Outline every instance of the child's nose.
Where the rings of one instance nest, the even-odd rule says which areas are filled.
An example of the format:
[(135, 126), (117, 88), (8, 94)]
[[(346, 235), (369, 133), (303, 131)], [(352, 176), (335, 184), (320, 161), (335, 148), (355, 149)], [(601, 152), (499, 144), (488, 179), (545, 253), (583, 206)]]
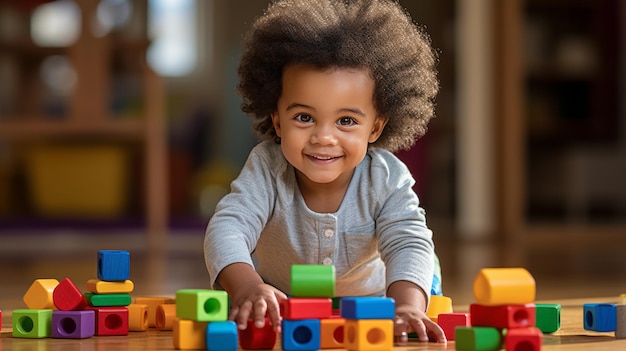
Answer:
[(314, 143), (325, 145), (326, 144), (332, 144), (336, 142), (336, 138), (334, 134), (334, 126), (322, 125), (318, 125), (315, 130), (312, 136), (311, 141)]

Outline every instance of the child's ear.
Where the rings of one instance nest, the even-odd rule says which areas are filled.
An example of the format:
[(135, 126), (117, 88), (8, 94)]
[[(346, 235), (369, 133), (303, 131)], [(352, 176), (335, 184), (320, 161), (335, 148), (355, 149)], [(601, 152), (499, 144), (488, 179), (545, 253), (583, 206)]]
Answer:
[(280, 121), (277, 113), (276, 112), (271, 114), (272, 122), (277, 136), (280, 138), (281, 136)]
[(375, 121), (370, 135), (368, 141), (369, 143), (373, 143), (379, 138), (382, 133), (382, 132), (388, 121), (388, 119), (384, 117), (378, 116)]

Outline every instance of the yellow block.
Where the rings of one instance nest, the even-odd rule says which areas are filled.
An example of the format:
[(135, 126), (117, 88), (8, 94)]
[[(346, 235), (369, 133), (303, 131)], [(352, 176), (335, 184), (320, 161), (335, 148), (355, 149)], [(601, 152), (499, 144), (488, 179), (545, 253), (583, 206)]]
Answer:
[(450, 297), (435, 295), (431, 296), (429, 305), (426, 312), (427, 317), (433, 321), (438, 323), (438, 315), (444, 313), (453, 313), (452, 300)]
[(201, 349), (206, 350), (206, 334), (207, 322), (200, 322), (189, 320), (176, 319), (173, 326), (173, 341), (175, 349), (184, 350)]
[(122, 293), (131, 293), (134, 289), (134, 284), (131, 280), (119, 281), (121, 282), (113, 281), (105, 281), (97, 279), (91, 279), (87, 281), (87, 290), (90, 292), (99, 294)]
[(53, 300), (53, 291), (60, 282), (56, 279), (36, 279), (31, 285), (24, 295), (23, 300), (27, 307), (30, 309), (38, 310), (43, 309), (49, 309), (56, 310)]
[(620, 295), (619, 299), (618, 304), (626, 304), (626, 294), (620, 294)]
[(393, 351), (394, 328), (392, 320), (354, 320), (346, 319), (344, 334), (344, 347), (349, 350), (368, 351)]
[(173, 328), (174, 322), (176, 318), (176, 304), (162, 304), (157, 306), (156, 313), (156, 327), (160, 330), (172, 330)]
[(144, 304), (148, 306), (148, 323), (149, 327), (156, 327), (156, 311), (158, 306), (162, 304), (174, 304), (176, 299), (164, 297), (136, 297), (134, 303), (139, 304)]
[(489, 306), (512, 304), (526, 304), (535, 302), (536, 290), (536, 284), (532, 275), (525, 268), (485, 268), (480, 270), (474, 282), (473, 287), (474, 296), (478, 304)]
[(320, 349), (329, 349), (344, 348), (344, 339), (345, 319), (341, 318), (333, 318), (329, 319), (324, 319), (320, 320)]
[(146, 331), (148, 328), (148, 306), (144, 304), (131, 304), (127, 306), (128, 312), (128, 323), (129, 331)]

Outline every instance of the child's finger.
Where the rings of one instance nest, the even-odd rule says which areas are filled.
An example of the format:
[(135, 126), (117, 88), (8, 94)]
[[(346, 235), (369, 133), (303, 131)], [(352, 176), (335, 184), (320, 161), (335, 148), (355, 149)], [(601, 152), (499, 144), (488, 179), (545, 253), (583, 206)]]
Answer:
[(240, 330), (245, 330), (247, 326), (248, 319), (250, 315), (252, 308), (252, 302), (248, 300), (246, 300), (239, 306), (239, 310), (238, 314), (236, 318), (236, 322)]
[(267, 308), (267, 304), (264, 298), (260, 297), (258, 297), (254, 305), (253, 316), (255, 327), (259, 328), (263, 328), (265, 324), (265, 316)]

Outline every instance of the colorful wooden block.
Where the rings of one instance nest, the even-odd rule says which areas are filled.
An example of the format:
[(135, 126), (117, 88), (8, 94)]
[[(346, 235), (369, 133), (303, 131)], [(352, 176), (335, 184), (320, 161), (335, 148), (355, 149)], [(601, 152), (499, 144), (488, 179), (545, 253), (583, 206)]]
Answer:
[(134, 303), (139, 304), (143, 304), (148, 306), (148, 327), (156, 327), (156, 310), (159, 305), (164, 304), (175, 304), (175, 299), (166, 297), (135, 297)]
[(91, 307), (88, 309), (95, 311), (96, 315), (96, 328), (95, 335), (100, 336), (111, 336), (128, 335), (129, 329), (129, 323), (128, 325), (129, 318), (128, 309), (124, 307)]
[(394, 321), (389, 319), (380, 320), (370, 319), (354, 320), (346, 319), (344, 333), (344, 346), (347, 350), (370, 351), (391, 351), (393, 348), (394, 332)]
[(173, 329), (173, 343), (175, 348), (181, 350), (188, 350), (199, 349), (206, 350), (206, 336), (207, 322), (199, 322), (191, 320), (177, 319), (174, 324)]
[(258, 328), (254, 325), (254, 321), (251, 319), (248, 320), (246, 329), (239, 331), (239, 343), (242, 349), (250, 350), (263, 349), (273, 349), (276, 343), (277, 335), (272, 326), (269, 319), (266, 316), (264, 327)]
[(616, 305), (616, 322), (615, 337), (618, 339), (625, 339), (626, 337), (626, 305), (620, 304), (621, 305)]
[(455, 327), (467, 327), (471, 326), (470, 313), (453, 312), (451, 313), (443, 313), (439, 314), (437, 323), (443, 330), (447, 340), (455, 340)]
[(219, 321), (226, 321), (228, 316), (228, 296), (225, 291), (201, 289), (183, 289), (176, 292), (176, 317), (182, 319), (187, 319), (204, 322)]
[(91, 279), (87, 281), (87, 291), (98, 294), (124, 293), (129, 294), (134, 290), (134, 285), (133, 281), (129, 280), (119, 281), (105, 281), (97, 279)]
[(135, 332), (142, 331), (146, 331), (148, 328), (148, 305), (132, 303), (127, 306), (128, 312), (128, 325), (129, 331), (133, 331)]
[(236, 324), (232, 321), (224, 321), (222, 322), (212, 322), (207, 324), (206, 335), (206, 345), (208, 351), (238, 351), (238, 337)]
[(283, 319), (293, 320), (302, 319), (324, 319), (329, 318), (332, 314), (332, 300), (329, 298), (288, 298), (280, 301), (280, 314)]
[(176, 318), (176, 308), (177, 308), (175, 304), (162, 304), (157, 307), (156, 314), (156, 327), (160, 330), (172, 330), (173, 328), (174, 322)]
[(89, 306), (96, 307), (112, 307), (127, 306), (132, 303), (132, 298), (130, 294), (125, 293), (105, 294), (96, 294), (88, 292), (84, 294)]
[(122, 250), (98, 250), (97, 271), (97, 275), (98, 279), (106, 281), (124, 281), (130, 279), (130, 255), (128, 251)]
[(482, 326), (500, 328), (523, 328), (530, 327), (535, 325), (535, 305), (531, 303), (532, 304), (518, 305), (485, 306), (477, 304), (470, 304), (470, 313), (472, 326)]
[(291, 284), (290, 291), (292, 297), (321, 297), (332, 298), (335, 294), (335, 282), (336, 278), (335, 273), (335, 267), (331, 265), (291, 265)]
[(340, 306), (341, 317), (348, 319), (395, 319), (395, 302), (392, 298), (384, 297), (346, 297), (341, 299)]
[(620, 294), (618, 302), (618, 304), (626, 304), (626, 294)]
[(316, 351), (320, 349), (320, 320), (314, 319), (308, 319), (304, 320), (282, 320), (282, 347), (284, 351)]
[(544, 333), (553, 333), (560, 329), (561, 304), (535, 304), (536, 323), (536, 327), (540, 329)]
[(54, 338), (81, 339), (89, 338), (95, 335), (95, 312), (91, 310), (82, 310), (80, 311), (54, 311), (52, 315), (52, 331), (51, 336)]
[(29, 309), (56, 309), (53, 299), (53, 291), (60, 282), (56, 279), (36, 279), (31, 285), (24, 295), (23, 297), (23, 301)]
[(602, 332), (606, 332), (615, 331), (616, 327), (616, 304), (601, 304), (591, 303), (583, 305), (583, 315), (584, 329), (587, 330)]
[(508, 329), (504, 336), (505, 350), (512, 350), (537, 351), (541, 350), (543, 333), (538, 328), (532, 327), (524, 328)]
[(453, 311), (452, 302), (452, 298), (441, 295), (431, 295), (430, 302), (427, 308), (426, 315), (433, 321), (437, 322), (439, 314), (446, 313), (452, 313)]
[(500, 349), (502, 344), (502, 335), (499, 329), (491, 327), (457, 327), (455, 330), (455, 336), (456, 350), (469, 351), (495, 351)]
[(12, 336), (16, 338), (44, 338), (52, 336), (51, 335), (52, 315), (53, 309), (17, 309), (12, 311), (12, 324), (13, 328), (12, 332)]
[(87, 307), (88, 303), (86, 299), (83, 295), (79, 290), (69, 278), (65, 278), (54, 288), (53, 293), (53, 302), (57, 309), (65, 311), (74, 310), (81, 310)]
[(485, 268), (480, 270), (473, 284), (473, 292), (477, 304), (488, 306), (501, 305), (521, 305), (535, 302), (536, 288), (536, 284), (534, 279), (530, 273), (524, 268)]
[(320, 319), (320, 349), (329, 349), (344, 348), (344, 342), (345, 318), (333, 318), (329, 319)]

